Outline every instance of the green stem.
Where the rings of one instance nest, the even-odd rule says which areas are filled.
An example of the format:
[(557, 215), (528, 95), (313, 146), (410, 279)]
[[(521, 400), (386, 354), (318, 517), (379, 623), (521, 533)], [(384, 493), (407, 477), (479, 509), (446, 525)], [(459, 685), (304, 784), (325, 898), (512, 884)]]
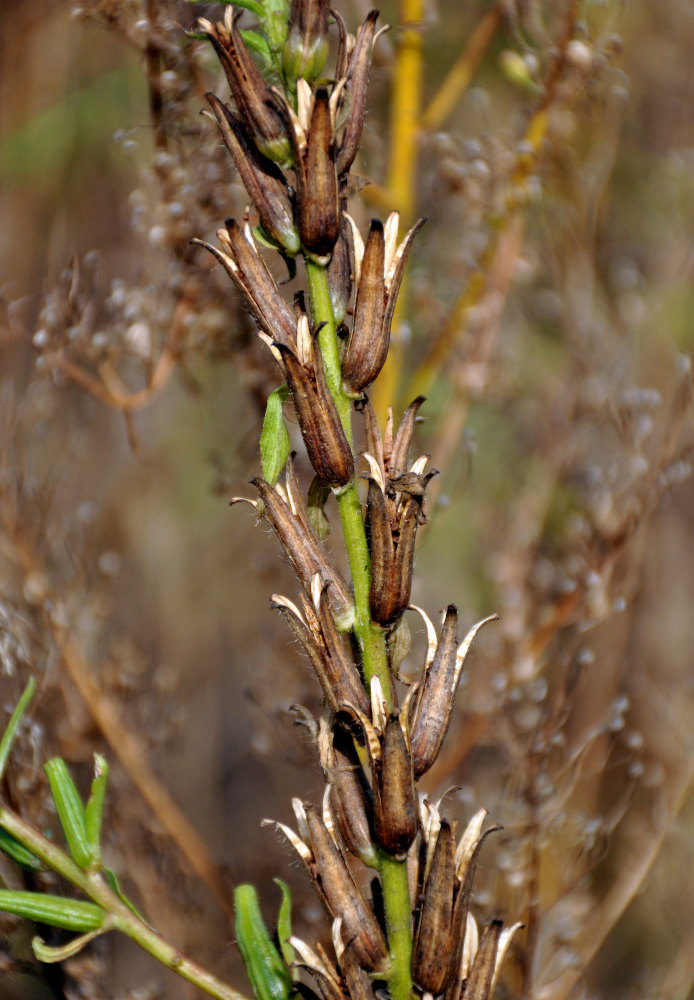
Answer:
[(307, 257), (305, 262), (312, 317), (316, 327), (320, 327), (318, 337), (327, 383), (337, 408), (344, 431), (351, 446), (353, 447), (351, 420), (352, 399), (345, 394), (342, 385), (340, 351), (328, 282), (326, 268), (315, 263)]
[[(387, 662), (384, 629), (371, 621), (369, 596), (371, 576), (370, 557), (356, 475), (351, 483), (336, 496), (353, 583), (356, 618), (353, 628), (361, 649), (365, 683), (368, 687), (372, 676), (379, 676), (389, 708), (393, 708), (393, 699)], [(388, 983), (391, 1000), (411, 1000), (412, 990), (411, 965), (412, 956), (411, 911), (407, 864), (379, 851), (378, 864), (383, 894), (386, 925), (391, 962), (391, 972)], [(315, 326), (321, 325), (319, 340), (327, 382), (335, 402), (348, 440), (353, 449), (353, 440), (351, 423), (352, 401), (342, 388), (340, 354), (326, 271), (307, 259), (306, 266), (312, 315)]]
[(0, 827), (10, 833), (47, 866), (65, 878), (109, 914), (111, 926), (120, 930), (135, 941), (162, 964), (218, 1000), (248, 1000), (245, 996), (226, 984), (179, 952), (150, 927), (136, 916), (127, 906), (105, 883), (99, 873), (85, 873), (62, 851), (7, 808), (0, 807)]
[[(352, 578), (355, 601), (355, 621), (353, 629), (361, 651), (365, 682), (368, 687), (373, 676), (379, 677), (388, 706), (392, 709), (393, 703), (386, 653), (384, 631), (376, 624), (371, 622), (369, 599), (370, 585), (370, 557), (356, 475), (350, 483), (337, 494), (337, 502)], [(351, 418), (353, 401), (344, 391), (342, 386), (340, 352), (328, 283), (326, 269), (306, 258), (306, 269), (313, 324), (320, 328), (318, 336), (327, 383), (337, 408), (346, 437), (353, 449)]]
[(379, 868), (384, 905), (386, 926), (392, 969), (388, 982), (388, 991), (392, 1000), (411, 1000), (412, 990), (411, 964), (412, 956), (411, 908), (407, 864), (406, 860), (399, 861), (381, 851), (379, 855)]

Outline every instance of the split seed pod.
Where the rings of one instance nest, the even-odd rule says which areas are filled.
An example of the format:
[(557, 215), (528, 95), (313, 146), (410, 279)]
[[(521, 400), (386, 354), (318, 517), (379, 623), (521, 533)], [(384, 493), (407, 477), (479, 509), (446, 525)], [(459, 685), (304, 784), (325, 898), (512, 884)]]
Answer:
[(438, 642), (431, 622), (420, 608), (415, 608), (422, 616), (427, 627), (428, 637), (428, 649), (423, 681), (411, 704), (410, 713), (412, 755), (415, 777), (419, 778), (431, 767), (437, 758), (444, 738), (449, 727), (455, 696), (465, 659), (477, 631), (487, 622), (498, 619), (498, 615), (493, 615), (477, 623), (470, 629), (462, 643), (458, 646), (458, 621), (457, 608), (451, 604), (446, 611)]

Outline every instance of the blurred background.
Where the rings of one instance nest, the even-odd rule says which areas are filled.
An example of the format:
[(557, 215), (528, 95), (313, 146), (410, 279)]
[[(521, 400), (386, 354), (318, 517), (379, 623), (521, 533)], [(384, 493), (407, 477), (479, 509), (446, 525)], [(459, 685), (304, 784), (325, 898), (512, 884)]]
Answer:
[[(440, 1), (412, 13), (384, 2), (381, 20), (395, 26), (376, 46), (359, 171), (372, 182), (352, 204), (359, 222), (400, 207), (406, 222), (425, 215), (401, 298), (392, 362), (373, 398), (379, 414), (427, 394), (417, 445), (440, 470), (419, 548), (413, 597), (434, 619), (453, 600), (465, 624), (495, 611), (502, 616), (474, 644), (445, 752), (426, 782), (432, 796), (454, 785), (450, 810), (462, 822), (483, 805), (505, 829), (486, 844), (474, 908), (481, 919), (524, 920), (498, 994), (556, 1000), (566, 997), (686, 997), (694, 995), (694, 868), (692, 864), (694, 508), (690, 355), (694, 346), (694, 8), (684, 0), (649, 2)], [(95, 749), (113, 761), (107, 821), (109, 862), (156, 927), (175, 944), (246, 991), (233, 937), (228, 893), (241, 880), (257, 884), (269, 923), (280, 905), (274, 876), (292, 885), (296, 933), (326, 939), (327, 924), (287, 846), (259, 823), (265, 816), (291, 823), (290, 797), (318, 798), (322, 782), (315, 756), (286, 711), (296, 701), (318, 710), (316, 684), (268, 602), (273, 591), (296, 599), (296, 584), (269, 530), (231, 496), (250, 495), (265, 397), (281, 381), (224, 275), (190, 239), (211, 238), (226, 216), (243, 214), (245, 197), (210, 122), (199, 115), (207, 89), (227, 94), (209, 50), (183, 32), (220, 7), (140, 0), (5, 1), (0, 9), (0, 687), (3, 709), (13, 706), (31, 672), (40, 687), (5, 784), (8, 800), (41, 829), (56, 829), (40, 767), (48, 755), (64, 755), (86, 790)], [(0, 925), (0, 995), (14, 998), (188, 998), (194, 992), (113, 934), (60, 968), (33, 961), (30, 926), (5, 917)], [(399, 139), (408, 78), (424, 116), (413, 147)], [(413, 37), (421, 42), (422, 76), (405, 76), (398, 52)], [(403, 671), (416, 673), (424, 650), (422, 625), (411, 615), (412, 649)], [(5, 860), (0, 875), (5, 885), (32, 884)], [(353, 29), (368, 9), (356, 0), (342, 10)]]

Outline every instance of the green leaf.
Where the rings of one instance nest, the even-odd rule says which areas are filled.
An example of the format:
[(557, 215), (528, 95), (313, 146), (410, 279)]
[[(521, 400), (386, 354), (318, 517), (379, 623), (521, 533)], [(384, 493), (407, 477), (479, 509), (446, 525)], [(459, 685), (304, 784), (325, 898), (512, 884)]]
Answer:
[(0, 849), (12, 859), (27, 868), (35, 871), (40, 870), (42, 866), (40, 860), (33, 855), (23, 844), (7, 831), (0, 828)]
[[(254, 0), (219, 0), (220, 3), (229, 4), (233, 2), (236, 6), (248, 10), (253, 13), (259, 18), (264, 18), (264, 10), (262, 5)], [(193, 3), (209, 2), (209, 0), (192, 0)]]
[(240, 885), (234, 891), (235, 913), (235, 930), (237, 941), (256, 1000), (288, 1000), (292, 992), (292, 980), (289, 972), (271, 939), (265, 926), (259, 908), (257, 894), (252, 885)]
[(148, 922), (143, 915), (139, 912), (135, 906), (123, 892), (117, 875), (114, 871), (108, 868), (104, 868), (103, 873), (109, 887), (116, 895), (123, 904), (140, 920), (148, 926), (150, 926)]
[(307, 499), (307, 513), (312, 526), (319, 539), (324, 540), (330, 532), (330, 524), (324, 512), (324, 506), (331, 493), (331, 487), (315, 476), (309, 487)]
[(0, 741), (0, 780), (2, 779), (17, 730), (22, 717), (36, 689), (36, 684), (33, 676), (27, 684), (13, 712), (6, 728)]
[(261, 463), (263, 477), (269, 484), (274, 486), (286, 463), (290, 450), (290, 444), (288, 432), (283, 418), (282, 407), (288, 395), (289, 390), (284, 384), (271, 393), (268, 398), (260, 441)]
[(75, 862), (83, 869), (88, 869), (94, 860), (86, 829), (84, 805), (63, 758), (53, 758), (44, 765), (50, 788), (69, 851)]
[(273, 55), (266, 39), (261, 35), (254, 31), (246, 29), (242, 29), (240, 33), (246, 44), (250, 50), (260, 56), (266, 66), (272, 68), (274, 64)]
[(93, 903), (75, 900), (34, 892), (0, 889), (0, 911), (11, 913), (42, 923), (82, 933), (92, 931), (101, 927), (106, 917), (106, 912), (100, 907)]
[(278, 916), (277, 927), (277, 936), (281, 953), (284, 960), (287, 966), (291, 966), (296, 960), (295, 951), (288, 942), (292, 935), (291, 922), (291, 895), (288, 885), (282, 880), (275, 878), (274, 881), (280, 888), (282, 893), (282, 900)]
[(267, 40), (270, 50), (275, 54), (280, 54), (286, 41), (288, 33), (289, 11), (289, 2), (285, 0), (264, 0), (264, 15), (262, 19), (262, 28)]
[(32, 940), (32, 948), (37, 959), (45, 964), (51, 964), (63, 961), (77, 954), (88, 944), (97, 937), (104, 933), (108, 928), (100, 928), (81, 935), (60, 946), (50, 946), (39, 936), (35, 936)]
[(101, 862), (101, 832), (107, 782), (108, 778), (108, 763), (105, 757), (99, 754), (94, 754), (94, 769), (95, 775), (92, 783), (90, 796), (85, 809), (85, 827), (87, 839), (92, 858), (90, 867), (94, 870), (99, 870)]

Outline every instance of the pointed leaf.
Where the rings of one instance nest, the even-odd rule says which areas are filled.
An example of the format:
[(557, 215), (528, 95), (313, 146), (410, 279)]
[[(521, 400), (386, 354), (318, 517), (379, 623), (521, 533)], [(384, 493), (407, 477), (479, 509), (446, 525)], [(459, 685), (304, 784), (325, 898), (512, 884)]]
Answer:
[(93, 856), (86, 832), (84, 805), (63, 758), (54, 758), (43, 765), (47, 775), (51, 792), (69, 851), (73, 859), (81, 868), (86, 869), (92, 864)]
[(285, 465), (290, 452), (290, 444), (288, 432), (283, 418), (282, 407), (288, 395), (288, 388), (284, 384), (271, 393), (268, 398), (260, 441), (261, 463), (263, 477), (267, 482), (274, 486)]
[(314, 477), (309, 487), (307, 501), (307, 509), (309, 520), (318, 538), (322, 541), (327, 537), (330, 531), (330, 524), (324, 512), (324, 506), (332, 492), (330, 486), (318, 477)]
[(41, 870), (41, 862), (19, 841), (11, 834), (4, 829), (0, 829), (0, 850), (2, 851), (15, 861), (25, 867), (32, 870)]
[(292, 991), (292, 981), (290, 973), (273, 943), (264, 924), (258, 903), (257, 894), (252, 885), (240, 885), (234, 891), (235, 913), (235, 930), (237, 941), (256, 1000), (288, 1000)]
[(85, 809), (85, 825), (87, 837), (92, 856), (91, 867), (95, 870), (99, 870), (101, 859), (101, 831), (108, 773), (108, 764), (105, 758), (99, 754), (94, 754), (94, 767), (95, 775), (92, 783), (90, 796)]
[(32, 940), (32, 947), (35, 957), (40, 961), (47, 964), (51, 964), (63, 961), (76, 955), (88, 944), (97, 937), (104, 933), (107, 928), (99, 928), (99, 929), (83, 934), (61, 946), (50, 946), (39, 936), (35, 936)]
[(0, 889), (0, 911), (11, 913), (38, 922), (78, 932), (89, 932), (101, 927), (106, 917), (106, 913), (101, 907), (89, 902), (68, 899), (57, 896), (33, 892)]
[(33, 676), (27, 684), (25, 689), (18, 703), (13, 712), (6, 728), (0, 741), (0, 779), (2, 779), (16, 733), (23, 714), (32, 698), (36, 688), (36, 684)]
[(273, 880), (280, 887), (282, 894), (282, 900), (278, 916), (277, 927), (277, 935), (281, 952), (285, 962), (290, 967), (296, 960), (295, 951), (288, 942), (292, 935), (291, 922), (291, 895), (288, 885), (283, 881), (277, 878)]
[(112, 869), (104, 868), (103, 873), (109, 887), (137, 918), (149, 926), (148, 922), (126, 895), (122, 891), (117, 875)]

